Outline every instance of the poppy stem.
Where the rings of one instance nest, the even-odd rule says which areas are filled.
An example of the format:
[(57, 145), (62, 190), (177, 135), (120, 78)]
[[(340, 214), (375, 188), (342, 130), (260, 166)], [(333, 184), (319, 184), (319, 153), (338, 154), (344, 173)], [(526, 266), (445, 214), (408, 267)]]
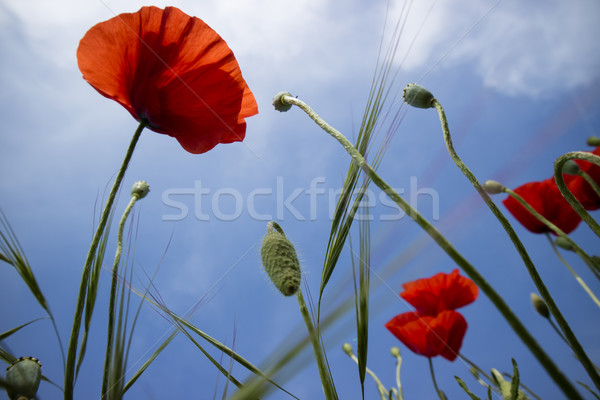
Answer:
[[(300, 100), (286, 94), (282, 94), (279, 100), (282, 104), (290, 104), (298, 106), (319, 126), (338, 141), (352, 157), (354, 161), (367, 175), (382, 190), (434, 240), (489, 298), (509, 324), (538, 360), (543, 367), (568, 398), (583, 400), (573, 385), (559, 369), (502, 298), (483, 277), (449, 242), (440, 232), (379, 176), (354, 147), (346, 137), (319, 117), (307, 104)], [(549, 297), (547, 289), (543, 285), (543, 290), (538, 286), (539, 291)], [(540, 278), (536, 284), (543, 283)], [(600, 385), (600, 375), (597, 383)], [(557, 309), (554, 304), (555, 312)], [(500, 214), (506, 221), (504, 216)]]
[[(588, 225), (593, 230), (596, 235), (600, 237), (600, 226), (589, 214), (571, 192), (565, 183), (562, 171), (566, 162), (570, 160), (583, 160), (594, 164), (600, 167), (600, 157), (588, 152), (571, 152), (563, 155), (556, 160), (554, 166), (554, 176), (556, 184), (564, 198), (567, 200), (572, 207)], [(589, 179), (585, 179), (597, 193), (600, 189), (596, 183), (586, 174)]]
[(302, 289), (298, 288), (296, 295), (301, 313), (303, 317), (312, 345), (324, 393), (327, 400), (334, 399), (338, 399), (337, 394), (333, 385), (333, 380), (326, 367), (326, 361), (323, 355), (321, 344), (318, 337), (318, 333), (313, 324), (312, 319), (302, 294)]
[(594, 302), (600, 308), (600, 301), (595, 295), (585, 282), (570, 265), (562, 256), (559, 251), (556, 245), (548, 233), (546, 233), (546, 236), (549, 241), (552, 248), (556, 255), (559, 259), (565, 266), (588, 295)]
[(446, 396), (445, 396), (444, 392), (439, 389), (435, 376), (433, 365), (431, 357), (428, 357), (429, 367), (434, 387), (440, 399), (441, 400), (447, 400)]
[(146, 126), (146, 121), (142, 120), (135, 132), (131, 141), (120, 169), (108, 197), (96, 231), (92, 240), (86, 259), (82, 273), (80, 285), (69, 343), (65, 373), (64, 390), (64, 400), (73, 400), (75, 376), (75, 364), (77, 356), (77, 348), (83, 313), (86, 302), (86, 294), (89, 283), (89, 278), (91, 267), (96, 256), (96, 252), (101, 238), (105, 230), (112, 208), (117, 193), (120, 187), (130, 160), (141, 133)]
[[(115, 322), (116, 296), (118, 277), (118, 272), (123, 246), (123, 233), (126, 221), (136, 201), (140, 199), (140, 195), (132, 194), (130, 201), (125, 210), (120, 220), (117, 237), (117, 246), (112, 271), (112, 278), (109, 302), (109, 311), (107, 337), (107, 342), (102, 384), (101, 398), (105, 400), (108, 396), (108, 381), (111, 357), (111, 352), (122, 348), (113, 345), (114, 326)], [(122, 376), (115, 377), (121, 381)], [(120, 356), (112, 360), (118, 359), (122, 359)]]
[[(367, 367), (366, 372), (372, 377), (375, 382), (379, 392), (381, 399), (384, 400), (389, 397), (388, 391), (374, 372)], [(358, 365), (359, 363), (358, 358), (353, 354), (351, 346), (349, 344), (345, 345), (344, 352)]]

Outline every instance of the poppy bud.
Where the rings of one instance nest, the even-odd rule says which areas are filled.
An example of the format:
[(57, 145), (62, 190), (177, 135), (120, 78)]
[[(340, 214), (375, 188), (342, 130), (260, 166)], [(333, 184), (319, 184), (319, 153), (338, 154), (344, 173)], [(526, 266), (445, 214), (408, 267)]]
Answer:
[(590, 146), (599, 146), (600, 144), (600, 137), (593, 136), (589, 136), (587, 140), (587, 144)]
[(11, 400), (31, 399), (35, 396), (38, 389), (41, 378), (41, 363), (36, 358), (30, 357), (21, 357), (8, 367), (6, 374), (7, 394)]
[(390, 353), (393, 354), (391, 355), (397, 358), (400, 358), (401, 354), (400, 353), (400, 349), (397, 347), (395, 346), (390, 349)]
[(261, 256), (263, 265), (270, 279), (279, 291), (286, 296), (294, 295), (300, 286), (301, 278), (301, 274), (300, 265), (294, 248), (292, 244), (285, 235), (281, 227), (276, 222), (272, 221), (267, 224), (267, 235), (264, 237), (261, 250)]
[(574, 249), (572, 245), (566, 238), (562, 237), (558, 237), (555, 241), (555, 244), (559, 247), (565, 250), (572, 251), (574, 251)]
[(484, 182), (483, 188), (487, 193), (492, 195), (495, 194), (499, 194), (504, 192), (505, 188), (503, 185), (496, 181), (491, 180), (487, 180), (489, 181)]
[(131, 192), (132, 196), (137, 196), (138, 200), (143, 198), (147, 195), (150, 190), (150, 188), (147, 182), (143, 181), (136, 181), (132, 187)]
[(283, 96), (290, 96), (292, 95), (288, 92), (278, 92), (274, 97), (272, 103), (276, 111), (284, 112), (288, 111), (292, 106), (291, 104), (287, 103), (283, 100)]
[(417, 84), (413, 83), (406, 86), (403, 92), (403, 98), (406, 103), (414, 107), (421, 108), (431, 108), (434, 106), (432, 104), (435, 99), (432, 93), (423, 87)]
[(352, 356), (353, 352), (352, 347), (349, 343), (344, 343), (342, 347), (343, 350), (347, 355)]
[(571, 175), (577, 175), (580, 170), (580, 168), (578, 164), (573, 160), (568, 160), (568, 161), (564, 163), (562, 171), (564, 174)]
[(549, 318), (550, 314), (547, 306), (543, 300), (540, 296), (534, 293), (531, 293), (531, 301), (536, 311), (542, 316), (547, 319)]

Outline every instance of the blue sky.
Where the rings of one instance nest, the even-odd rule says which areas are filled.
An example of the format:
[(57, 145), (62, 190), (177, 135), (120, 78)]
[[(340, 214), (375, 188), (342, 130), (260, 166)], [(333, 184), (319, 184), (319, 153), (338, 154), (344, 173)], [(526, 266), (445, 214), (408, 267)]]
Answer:
[[(356, 137), (383, 34), (386, 42), (396, 21), (407, 16), (397, 55), (397, 89), (415, 81), (429, 88), (445, 107), (457, 150), (481, 181), (495, 178), (510, 187), (551, 177), (553, 159), (568, 151), (587, 150), (586, 137), (600, 134), (600, 52), (598, 48), (600, 5), (594, 0), (535, 2), (503, 1), (390, 2), (385, 33), (386, 1), (201, 1), (154, 2), (158, 6), (172, 5), (204, 20), (229, 43), (258, 102), (260, 114), (249, 119), (245, 142), (219, 146), (204, 155), (189, 155), (170, 137), (145, 130), (131, 162), (117, 210), (125, 209), (129, 187), (139, 178), (150, 182), (151, 194), (136, 206), (135, 286), (142, 288), (160, 263), (155, 285), (169, 307), (181, 315), (207, 294), (190, 321), (258, 365), (279, 346), (305, 333), (295, 299), (282, 297), (270, 284), (260, 263), (260, 245), (269, 215), (277, 218), (299, 253), (304, 277), (313, 296), (317, 295), (330, 225), (330, 194), (340, 188), (350, 160), (341, 147), (297, 109), (282, 114), (272, 110), (271, 96), (285, 89), (309, 103), (323, 118), (349, 137)], [(55, 315), (65, 343), (69, 334), (80, 273), (91, 238), (94, 205), (117, 170), (137, 124), (122, 107), (100, 96), (82, 79), (74, 56), (79, 41), (88, 28), (119, 13), (136, 11), (147, 3), (109, 0), (1, 1), (0, 6), (1, 57), (0, 206), (15, 230)], [(492, 283), (571, 379), (589, 383), (588, 377), (546, 322), (533, 311), (528, 296), (535, 289), (509, 239), (446, 154), (436, 112), (390, 105), (389, 109), (403, 117), (379, 169), (381, 176), (405, 194)], [(388, 348), (398, 345), (404, 355), (402, 378), (405, 398), (434, 398), (426, 359), (411, 353), (382, 326), (395, 315), (411, 309), (397, 297), (402, 283), (456, 267), (407, 217), (385, 222), (379, 217), (395, 212), (373, 186), (372, 256), (373, 290), (368, 364), (389, 388), (394, 384), (394, 363)], [(558, 390), (484, 295), (461, 311), (470, 325), (461, 352), (485, 369), (511, 370), (511, 357), (518, 361), (523, 381), (543, 398), (560, 398)], [(223, 379), (187, 338), (179, 337), (156, 361), (131, 391), (130, 399), (211, 398), (223, 390)], [(598, 310), (550, 250), (546, 237), (534, 235), (514, 224), (564, 314), (593, 360), (600, 360)], [(61, 359), (49, 322), (40, 320), (6, 342), (16, 355), (34, 355), (43, 362), (43, 373), (62, 385)], [(329, 360), (341, 399), (359, 399), (355, 364), (340, 349), (343, 342), (354, 343), (353, 317), (349, 314), (335, 331), (325, 333)], [(104, 271), (91, 348), (76, 386), (77, 398), (99, 398), (109, 273)], [(12, 268), (3, 268), (1, 332), (44, 315)], [(131, 369), (135, 372), (172, 326), (148, 306), (144, 308), (133, 342)], [(483, 396), (464, 363), (437, 358), (434, 362), (439, 384), (450, 398), (465, 398), (452, 376), (458, 375)], [(324, 295), (325, 310), (352, 293), (350, 252), (347, 248)], [(322, 398), (316, 367), (308, 365), (282, 386), (302, 399)], [(598, 248), (597, 239), (583, 223), (572, 235), (590, 253)], [(600, 287), (576, 256), (564, 255), (596, 293)], [(42, 382), (39, 394), (44, 400), (61, 397), (56, 389)], [(186, 218), (175, 218), (174, 199), (189, 209)], [(199, 185), (209, 191), (201, 197), (177, 193), (190, 193)], [(310, 185), (323, 190), (311, 207)], [(376, 397), (375, 386), (367, 378), (367, 398)], [(246, 372), (236, 366), (233, 375), (243, 378)], [(112, 260), (114, 238), (106, 257)]]

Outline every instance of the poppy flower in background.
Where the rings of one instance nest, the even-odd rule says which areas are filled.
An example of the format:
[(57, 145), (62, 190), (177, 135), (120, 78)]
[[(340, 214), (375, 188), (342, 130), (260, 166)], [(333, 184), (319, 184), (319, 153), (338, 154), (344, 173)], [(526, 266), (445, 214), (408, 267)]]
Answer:
[(77, 52), (78, 64), (85, 80), (104, 96), (116, 101), (128, 110), (137, 121), (145, 121), (151, 130), (176, 138), (185, 150), (195, 154), (204, 153), (220, 143), (229, 143), (244, 140), (246, 128), (245, 118), (258, 113), (257, 105), (253, 95), (245, 81), (233, 53), (222, 38), (199, 18), (191, 17), (174, 7), (168, 7), (163, 10), (156, 7), (142, 7), (138, 12), (122, 14), (92, 27), (81, 40)]
[(454, 310), (471, 303), (478, 297), (478, 288), (469, 278), (459, 275), (459, 269), (454, 269), (451, 274), (439, 273), (431, 277), (409, 282), (402, 285), (404, 291), (399, 295), (417, 309), (421, 313), (429, 315), (435, 315), (445, 310)]
[(467, 329), (467, 322), (461, 314), (454, 310), (471, 303), (477, 298), (479, 290), (475, 284), (468, 278), (459, 275), (459, 270), (455, 269), (450, 274), (439, 273), (429, 278), (421, 279), (403, 284), (404, 291), (399, 295), (418, 310), (399, 314), (386, 323), (386, 328), (412, 351), (418, 354), (428, 357), (441, 356), (451, 361), (455, 360), (461, 348), (463, 339)]
[(446, 310), (434, 316), (421, 314), (420, 312), (409, 312), (397, 315), (393, 318), (385, 325), (387, 329), (411, 350), (417, 354), (429, 357), (434, 357), (440, 355), (448, 360), (453, 361), (458, 356), (467, 327), (466, 319), (459, 313), (452, 310)]
[[(538, 182), (529, 182), (515, 189), (514, 192), (521, 196), (535, 210), (567, 234), (575, 229), (581, 220), (580, 216), (576, 213), (560, 192), (553, 178)], [(534, 233), (538, 233), (551, 232), (551, 230), (534, 216), (522, 205), (512, 197), (510, 196), (502, 201), (505, 206), (511, 213), (525, 228)]]
[[(564, 178), (570, 190), (573, 194), (586, 210), (595, 210), (600, 208), (600, 197), (586, 180), (579, 176), (569, 176), (569, 178)], [(600, 167), (592, 163), (581, 160), (576, 160), (577, 163), (582, 171), (589, 175), (599, 186), (600, 184)], [(600, 146), (590, 153), (600, 156)]]

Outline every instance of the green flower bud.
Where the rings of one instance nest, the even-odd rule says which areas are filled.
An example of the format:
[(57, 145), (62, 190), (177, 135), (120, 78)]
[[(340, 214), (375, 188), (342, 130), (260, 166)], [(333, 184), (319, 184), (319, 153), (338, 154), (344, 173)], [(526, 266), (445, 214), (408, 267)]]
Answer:
[(559, 247), (565, 250), (572, 251), (574, 251), (574, 249), (572, 245), (566, 238), (562, 237), (557, 237), (555, 241), (555, 244)]
[(568, 160), (568, 161), (564, 163), (562, 172), (565, 174), (570, 175), (577, 175), (580, 170), (580, 168), (578, 164), (573, 160)]
[(484, 182), (483, 188), (487, 193), (492, 195), (497, 194), (503, 193), (505, 189), (503, 185), (496, 181), (491, 180), (487, 180), (489, 181)]
[(143, 181), (136, 181), (132, 187), (131, 191), (131, 195), (133, 196), (137, 196), (138, 200), (143, 198), (147, 195), (150, 190), (150, 188), (147, 182)]
[(547, 319), (549, 318), (550, 314), (548, 307), (540, 296), (534, 293), (531, 293), (531, 301), (536, 311), (542, 316)]
[(398, 347), (395, 346), (390, 349), (390, 351), (391, 355), (397, 358), (401, 357), (400, 350)]
[(342, 347), (343, 351), (348, 355), (351, 356), (353, 353), (352, 346), (348, 343), (344, 343)]
[(272, 103), (276, 111), (285, 112), (287, 111), (293, 106), (283, 100), (283, 96), (290, 96), (292, 95), (288, 92), (278, 92), (274, 97)]
[(261, 250), (261, 256), (263, 265), (269, 277), (275, 286), (283, 295), (288, 296), (295, 294), (300, 286), (301, 278), (301, 274), (300, 265), (294, 248), (292, 244), (285, 235), (281, 227), (276, 222), (270, 221), (267, 226), (267, 235), (264, 237)]
[(6, 376), (7, 392), (8, 396), (12, 400), (32, 399), (36, 395), (41, 378), (41, 363), (36, 358), (30, 357), (21, 357), (15, 361), (12, 365), (7, 368)]
[(423, 87), (417, 84), (413, 83), (406, 86), (403, 92), (403, 98), (406, 103), (414, 107), (421, 108), (432, 108), (434, 104), (432, 104), (435, 99), (432, 93)]
[(593, 136), (589, 136), (587, 140), (587, 144), (590, 146), (599, 146), (600, 144), (600, 137)]

